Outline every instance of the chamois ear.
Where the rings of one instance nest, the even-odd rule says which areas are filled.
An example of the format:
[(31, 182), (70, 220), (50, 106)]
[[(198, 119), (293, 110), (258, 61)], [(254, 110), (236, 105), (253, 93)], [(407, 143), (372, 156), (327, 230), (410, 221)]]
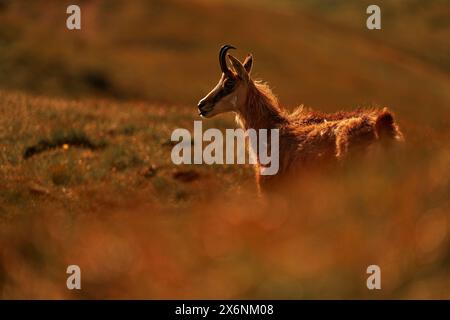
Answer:
[(252, 54), (248, 54), (246, 58), (243, 63), (243, 66), (249, 75), (252, 69), (253, 62), (253, 58)]
[(236, 58), (231, 55), (228, 55), (228, 57), (231, 63), (233, 69), (238, 76), (240, 78), (243, 80), (248, 80), (249, 78), (249, 76), (246, 70), (240, 61)]

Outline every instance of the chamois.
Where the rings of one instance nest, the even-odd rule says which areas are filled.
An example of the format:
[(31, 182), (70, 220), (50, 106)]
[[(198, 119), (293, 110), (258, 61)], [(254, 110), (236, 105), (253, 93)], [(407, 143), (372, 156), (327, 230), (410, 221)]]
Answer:
[[(222, 73), (221, 77), (217, 85), (198, 104), (199, 113), (202, 117), (209, 118), (225, 112), (235, 112), (237, 121), (244, 130), (251, 129), (279, 129), (279, 170), (276, 176), (262, 176), (258, 163), (255, 167), (258, 189), (264, 191), (276, 181), (289, 174), (302, 169), (308, 164), (323, 163), (323, 160), (337, 162), (346, 157), (353, 150), (360, 150), (376, 141), (403, 141), (403, 136), (394, 120), (393, 114), (386, 109), (360, 109), (353, 111), (340, 111), (336, 113), (327, 114), (299, 107), (290, 114), (281, 107), (276, 97), (265, 82), (251, 80), (250, 74), (253, 63), (253, 56), (249, 53), (242, 63), (226, 51), (237, 48), (230, 45), (223, 45), (219, 53), (219, 61)], [(227, 57), (231, 65), (230, 69), (227, 64)]]

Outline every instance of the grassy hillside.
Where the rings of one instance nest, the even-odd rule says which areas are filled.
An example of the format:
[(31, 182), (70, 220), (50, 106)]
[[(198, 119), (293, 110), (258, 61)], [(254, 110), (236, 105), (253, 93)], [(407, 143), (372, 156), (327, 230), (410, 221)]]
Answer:
[[(196, 115), (188, 109), (139, 103), (119, 103), (106, 100), (69, 100), (40, 98), (2, 92), (0, 96), (2, 135), (0, 139), (2, 154), (0, 161), (0, 264), (1, 268), (0, 291), (2, 298), (288, 298), (449, 298), (447, 289), (449, 261), (448, 222), (450, 182), (446, 173), (450, 163), (448, 131), (440, 133), (423, 127), (401, 149), (375, 154), (361, 161), (350, 163), (331, 175), (312, 174), (290, 188), (294, 198), (287, 202), (272, 201), (269, 205), (255, 198), (251, 169), (244, 166), (174, 166), (170, 161), (171, 146), (167, 139), (175, 127), (191, 128)], [(65, 290), (65, 267), (75, 262), (83, 269), (83, 290), (78, 293)], [(365, 288), (365, 267), (375, 263), (383, 269), (383, 290), (377, 294)], [(227, 119), (203, 123), (220, 128), (230, 127), (233, 123)]]
[[(175, 184), (177, 180), (184, 181), (184, 176), (195, 181), (199, 175), (211, 181), (211, 186), (203, 185), (205, 189), (212, 187), (218, 193), (240, 184), (245, 175), (242, 168), (231, 166), (196, 166), (176, 167), (172, 164), (170, 154), (174, 144), (170, 140), (172, 131), (178, 127), (193, 129), (193, 120), (197, 118), (195, 111), (181, 108), (141, 103), (127, 103), (121, 104), (105, 100), (92, 100), (74, 101), (31, 97), (21, 94), (9, 94), (1, 92), (0, 97), (2, 132), (1, 140), (2, 152), (0, 160), (2, 180), (0, 198), (6, 207), (2, 207), (5, 217), (12, 217), (23, 214), (40, 207), (40, 201), (48, 202), (50, 196), (51, 202), (70, 211), (82, 209), (93, 210), (99, 203), (119, 205), (132, 195), (141, 194), (150, 202), (168, 205), (174, 201), (181, 203), (191, 197), (204, 199), (206, 194), (193, 192), (192, 184), (181, 183)], [(230, 122), (222, 119), (205, 123), (204, 128), (230, 126)], [(214, 184), (216, 174), (221, 175), (221, 183)]]
[[(0, 298), (414, 298), (449, 298), (450, 238), (449, 123), (450, 81), (446, 51), (447, 24), (428, 18), (448, 9), (443, 1), (429, 1), (415, 12), (414, 25), (422, 31), (406, 34), (401, 23), (411, 21), (412, 0), (386, 6), (384, 31), (375, 35), (358, 27), (359, 1), (343, 5), (330, 1), (279, 2), (277, 7), (269, 3), (208, 1), (81, 1), (83, 30), (71, 33), (65, 29), (65, 1), (0, 1), (0, 234)], [(170, 135), (175, 128), (192, 129), (194, 120), (199, 120), (195, 105), (219, 80), (217, 52), (223, 42), (238, 46), (237, 57), (252, 51), (255, 58), (254, 77), (266, 79), (285, 105), (305, 104), (328, 112), (360, 106), (387, 106), (394, 112), (407, 142), (395, 150), (375, 150), (370, 156), (346, 164), (338, 171), (325, 174), (312, 172), (290, 186), (291, 198), (268, 203), (256, 198), (252, 169), (248, 166), (172, 165)], [(82, 269), (82, 291), (66, 290), (66, 266), (77, 263)], [(382, 291), (366, 290), (366, 267), (377, 263), (382, 269)], [(223, 129), (235, 126), (231, 115), (203, 121), (203, 126)]]

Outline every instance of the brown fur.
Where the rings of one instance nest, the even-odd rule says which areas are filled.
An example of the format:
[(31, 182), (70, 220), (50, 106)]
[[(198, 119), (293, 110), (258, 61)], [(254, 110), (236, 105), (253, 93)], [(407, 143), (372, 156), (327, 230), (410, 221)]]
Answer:
[(289, 173), (300, 170), (309, 164), (315, 164), (343, 159), (353, 150), (361, 150), (378, 140), (387, 141), (403, 140), (402, 134), (395, 123), (392, 113), (385, 108), (381, 110), (377, 109), (359, 109), (347, 112), (343, 111), (327, 114), (300, 107), (290, 114), (281, 108), (276, 98), (272, 93), (268, 86), (262, 83), (250, 81), (248, 87), (246, 104), (237, 111), (237, 120), (244, 129), (275, 129), (279, 129), (280, 137), (279, 144), (280, 166), (278, 174), (274, 176), (260, 176), (259, 166), (256, 166), (256, 175), (259, 188), (264, 190), (275, 181), (280, 180)]

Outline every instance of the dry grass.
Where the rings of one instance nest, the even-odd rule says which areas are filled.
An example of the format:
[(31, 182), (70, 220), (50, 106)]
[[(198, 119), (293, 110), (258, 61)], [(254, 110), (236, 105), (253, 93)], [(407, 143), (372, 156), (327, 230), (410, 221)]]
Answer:
[[(238, 166), (199, 166), (185, 168), (197, 173), (192, 180), (178, 180), (176, 173), (187, 172), (170, 164), (170, 145), (165, 141), (174, 127), (191, 127), (195, 116), (190, 112), (175, 113), (171, 108), (134, 103), (124, 104), (93, 100), (72, 102), (1, 93), (2, 119), (18, 119), (1, 125), (11, 131), (2, 137), (1, 188), (1, 235), (2, 294), (4, 298), (40, 297), (91, 298), (237, 298), (411, 298), (448, 297), (449, 239), (449, 180), (446, 174), (450, 163), (448, 143), (436, 132), (410, 138), (403, 149), (376, 153), (369, 159), (348, 164), (339, 171), (302, 177), (302, 181), (289, 187), (288, 202), (273, 200), (268, 204), (261, 203), (252, 191), (251, 169)], [(68, 127), (105, 146), (95, 150), (70, 145), (51, 149), (24, 159), (23, 151), (42, 137), (66, 137), (58, 131)], [(83, 271), (83, 291), (74, 295), (65, 289), (65, 265), (78, 263)], [(371, 293), (365, 287), (365, 268), (370, 264), (379, 264), (383, 271), (383, 292)], [(224, 128), (231, 126), (227, 121), (217, 121), (213, 125)]]
[[(393, 44), (402, 32), (392, 33), (386, 38), (361, 34), (353, 23), (318, 14), (330, 11), (305, 4), (296, 10), (263, 6), (250, 10), (243, 5), (208, 2), (84, 1), (84, 31), (72, 34), (56, 26), (64, 23), (65, 3), (52, 4), (42, 3), (46, 11), (20, 1), (7, 1), (0, 14), (0, 112), (0, 298), (449, 298), (450, 268), (450, 181), (449, 120), (450, 88), (447, 61), (426, 51), (426, 46), (412, 46), (407, 38)], [(193, 120), (198, 120), (194, 104), (209, 90), (218, 77), (217, 48), (226, 41), (255, 54), (255, 75), (268, 81), (286, 104), (304, 103), (327, 112), (357, 106), (386, 105), (393, 110), (406, 137), (405, 146), (393, 151), (376, 150), (371, 156), (346, 164), (339, 171), (312, 173), (288, 187), (286, 199), (272, 199), (269, 203), (256, 199), (252, 172), (248, 166), (174, 166), (170, 160), (172, 130), (181, 127), (192, 129)], [(68, 264), (79, 264), (82, 270), (82, 291), (67, 291), (65, 270)], [(365, 269), (372, 263), (382, 267), (382, 291), (367, 291)], [(424, 32), (433, 26), (420, 21), (416, 42), (449, 50), (438, 36), (427, 38)], [(203, 121), (204, 127), (233, 128), (234, 124), (230, 116)], [(346, 16), (356, 14), (352, 6), (340, 8)], [(440, 26), (438, 35), (447, 34), (446, 26)], [(432, 6), (422, 12), (434, 12), (437, 1)], [(29, 24), (28, 17), (43, 23)], [(397, 19), (407, 18), (397, 11)]]

